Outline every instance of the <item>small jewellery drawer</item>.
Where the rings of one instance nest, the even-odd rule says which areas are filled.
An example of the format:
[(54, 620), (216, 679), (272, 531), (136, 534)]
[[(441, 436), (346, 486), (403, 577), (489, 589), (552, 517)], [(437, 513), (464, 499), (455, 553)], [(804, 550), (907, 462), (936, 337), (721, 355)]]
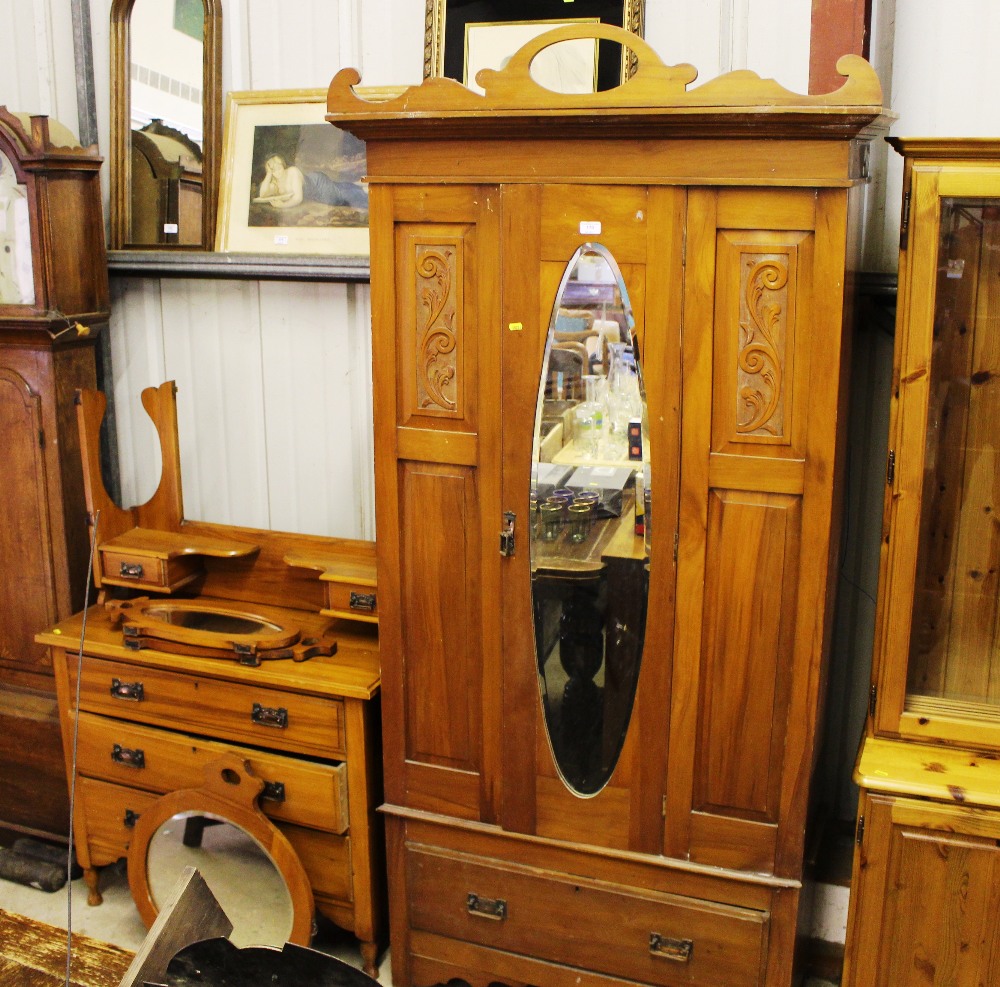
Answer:
[(224, 752), (235, 752), (249, 761), (252, 772), (266, 784), (259, 803), (263, 812), (272, 818), (341, 834), (348, 829), (347, 780), (346, 764), (321, 764), (272, 753), (238, 748), (231, 745), (83, 712), (79, 718), (78, 770), (81, 774), (161, 793), (199, 787), (204, 783), (204, 766)]
[(647, 984), (710, 987), (757, 987), (761, 984), (767, 949), (769, 917), (766, 912), (664, 893), (639, 891), (474, 856), (444, 853), (431, 847), (408, 847), (406, 868), (411, 924), (414, 928), (460, 940)]
[[(96, 713), (195, 732), (260, 747), (306, 753), (330, 759), (346, 758), (343, 700), (305, 695), (252, 685), (83, 656), (80, 707)], [(68, 656), (68, 668), (71, 691), (76, 685), (75, 656)]]
[(375, 586), (348, 582), (327, 582), (327, 607), (323, 612), (329, 615), (369, 622), (378, 622), (377, 591)]
[(164, 559), (149, 555), (101, 549), (102, 583), (160, 592), (171, 592), (189, 583), (203, 571), (204, 566), (201, 557), (185, 556)]

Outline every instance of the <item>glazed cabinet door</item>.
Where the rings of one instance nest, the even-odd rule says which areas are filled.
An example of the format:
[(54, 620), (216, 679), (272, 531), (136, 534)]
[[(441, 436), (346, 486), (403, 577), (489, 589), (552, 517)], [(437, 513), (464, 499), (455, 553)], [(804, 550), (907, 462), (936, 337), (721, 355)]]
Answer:
[(862, 799), (863, 837), (855, 863), (844, 987), (958, 987), (1000, 983), (1000, 931), (996, 919), (1000, 905), (1000, 822), (998, 814), (917, 800), (868, 794)]
[(994, 167), (913, 167), (906, 169), (910, 201), (908, 239), (901, 255), (895, 378), (890, 434), (892, 475), (887, 497), (877, 640), (877, 696), (875, 726), (879, 734), (978, 746), (1000, 747), (1000, 528), (997, 523), (998, 470), (997, 453), (1000, 436), (1000, 172)]
[(806, 800), (800, 796), (810, 773), (823, 643), (828, 634), (827, 581), (835, 552), (833, 476), (839, 407), (842, 307), (840, 285), (844, 277), (847, 194), (841, 190), (692, 189), (688, 201), (683, 347), (683, 414), (676, 630), (664, 844), (669, 855), (715, 865), (799, 876)]
[(504, 295), (502, 301), (502, 502), (495, 528), (510, 527), (511, 542), (501, 545), (499, 609), (503, 644), (503, 826), (507, 830), (591, 845), (658, 853), (661, 847), (674, 577), (673, 544), (677, 510), (682, 252), (685, 191), (633, 186), (505, 185), (502, 197)]
[(373, 225), (390, 234), (373, 239), (372, 268), (396, 274), (379, 278), (373, 297), (375, 389), (377, 522), (379, 532), (381, 647), (395, 658), (383, 668), (383, 716), (387, 749), (393, 752), (385, 773), (386, 802), (467, 819), (496, 819), (495, 776), (500, 661), (496, 541), (499, 506), (494, 490), (496, 470), (480, 468), (496, 462), (499, 380), (498, 323), (498, 192), (491, 187), (374, 187), (371, 198)]

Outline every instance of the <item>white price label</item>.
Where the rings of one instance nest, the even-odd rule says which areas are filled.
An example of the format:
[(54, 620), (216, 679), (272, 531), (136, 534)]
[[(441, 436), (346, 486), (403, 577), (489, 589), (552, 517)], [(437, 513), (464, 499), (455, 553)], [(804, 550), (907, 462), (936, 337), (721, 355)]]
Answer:
[(174, 223), (165, 223), (163, 226), (163, 232), (166, 234), (174, 234), (178, 233), (178, 224)]
[(581, 235), (592, 236), (602, 234), (602, 223), (599, 221), (581, 221), (579, 225), (579, 231)]
[(284, 234), (278, 234), (274, 236), (273, 241), (275, 245), (287, 245), (289, 241), (288, 235)]

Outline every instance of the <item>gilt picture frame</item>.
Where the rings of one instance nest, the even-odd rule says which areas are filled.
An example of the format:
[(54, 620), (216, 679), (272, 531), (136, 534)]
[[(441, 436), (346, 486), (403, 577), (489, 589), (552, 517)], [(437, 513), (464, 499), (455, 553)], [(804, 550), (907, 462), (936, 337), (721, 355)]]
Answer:
[[(216, 243), (216, 251), (262, 254), (369, 256), (365, 143), (325, 121), (327, 89), (234, 92), (227, 96)], [(387, 99), (401, 92), (400, 88), (372, 89), (357, 90), (368, 99)]]
[[(529, 40), (556, 27), (572, 23), (600, 22), (618, 26), (643, 37), (645, 21), (645, 0), (573, 0), (572, 7), (562, 0), (426, 0), (425, 21), (424, 77), (448, 77), (479, 91), (474, 75), (483, 67), (502, 68), (506, 58)], [(561, 59), (575, 81), (559, 91), (583, 91), (579, 80), (589, 68), (589, 59), (594, 58), (593, 90), (614, 88), (631, 75), (634, 60), (628, 52), (610, 43), (565, 42)]]

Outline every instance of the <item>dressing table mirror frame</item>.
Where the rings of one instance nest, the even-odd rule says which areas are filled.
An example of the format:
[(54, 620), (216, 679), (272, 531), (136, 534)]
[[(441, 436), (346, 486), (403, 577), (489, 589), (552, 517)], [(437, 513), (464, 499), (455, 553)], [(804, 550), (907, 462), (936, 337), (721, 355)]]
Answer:
[(148, 927), (152, 926), (160, 911), (153, 898), (148, 873), (148, 857), (152, 841), (163, 824), (179, 813), (201, 813), (225, 820), (241, 828), (266, 851), (286, 884), (292, 907), (292, 927), (287, 937), (288, 942), (306, 946), (312, 941), (315, 907), (310, 883), (299, 857), (287, 839), (259, 810), (258, 800), (265, 783), (253, 773), (248, 762), (233, 753), (219, 757), (205, 766), (205, 781), (202, 788), (178, 790), (164, 795), (138, 816), (128, 851), (128, 875), (130, 890), (141, 917)]
[(155, 250), (198, 249), (210, 251), (214, 248), (222, 129), (222, 64), (221, 35), (222, 19), (221, 0), (204, 0), (202, 83), (202, 190), (201, 235), (199, 244), (135, 244), (131, 242), (132, 220), (131, 187), (131, 141), (130, 16), (137, 0), (113, 0), (111, 11), (111, 206), (110, 249), (134, 248)]

